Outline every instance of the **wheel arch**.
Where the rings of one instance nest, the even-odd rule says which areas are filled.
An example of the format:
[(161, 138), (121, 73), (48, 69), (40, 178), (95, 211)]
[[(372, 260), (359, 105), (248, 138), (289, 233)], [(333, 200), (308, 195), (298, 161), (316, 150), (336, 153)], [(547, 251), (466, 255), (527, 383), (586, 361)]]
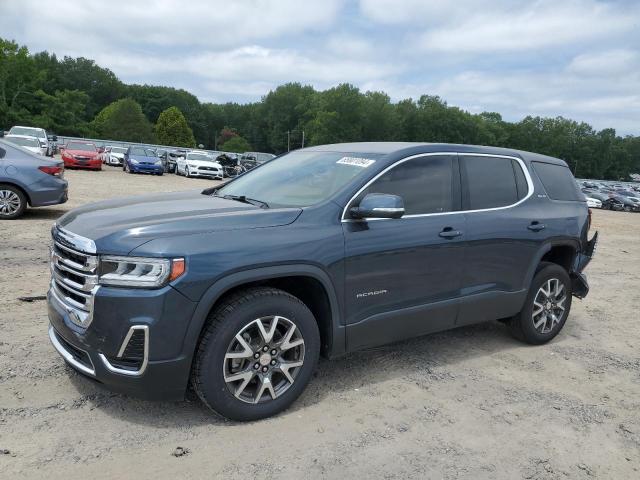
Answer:
[(571, 274), (575, 260), (579, 250), (579, 241), (572, 239), (564, 239), (562, 240), (550, 241), (541, 246), (528, 269), (524, 287), (528, 290), (535, 274), (541, 262), (549, 262), (559, 265), (565, 269), (569, 275)]
[(0, 186), (3, 185), (8, 185), (19, 189), (25, 196), (27, 200), (28, 206), (32, 206), (32, 201), (30, 196), (26, 188), (22, 184), (6, 179), (1, 179), (0, 177)]
[(301, 264), (264, 267), (237, 272), (226, 276), (216, 281), (204, 294), (198, 303), (188, 329), (183, 348), (186, 354), (193, 356), (210, 312), (227, 296), (242, 289), (258, 286), (271, 286), (287, 292), (299, 298), (314, 314), (320, 330), (322, 346), (321, 350), (323, 355), (328, 357), (342, 354), (345, 350), (345, 338), (344, 329), (340, 324), (340, 309), (335, 289), (328, 274), (319, 267), (312, 265)]

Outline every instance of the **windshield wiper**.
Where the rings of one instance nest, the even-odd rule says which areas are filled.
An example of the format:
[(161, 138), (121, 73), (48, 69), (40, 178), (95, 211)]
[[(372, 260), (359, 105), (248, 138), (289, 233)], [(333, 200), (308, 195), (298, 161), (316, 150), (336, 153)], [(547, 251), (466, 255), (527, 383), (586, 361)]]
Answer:
[[(247, 197), (243, 195), (233, 195), (227, 194), (220, 197), (222, 198), (234, 200), (244, 203), (251, 204), (257, 206), (261, 208), (269, 208), (269, 206), (266, 202), (259, 200)], [(216, 194), (213, 196), (220, 196)]]

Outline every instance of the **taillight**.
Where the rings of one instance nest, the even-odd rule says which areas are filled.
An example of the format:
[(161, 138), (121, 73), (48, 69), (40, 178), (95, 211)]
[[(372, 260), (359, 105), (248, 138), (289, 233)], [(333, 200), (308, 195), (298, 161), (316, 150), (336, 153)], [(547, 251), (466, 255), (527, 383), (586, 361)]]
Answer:
[(50, 175), (59, 177), (62, 176), (64, 169), (62, 166), (41, 166), (37, 168), (43, 172)]

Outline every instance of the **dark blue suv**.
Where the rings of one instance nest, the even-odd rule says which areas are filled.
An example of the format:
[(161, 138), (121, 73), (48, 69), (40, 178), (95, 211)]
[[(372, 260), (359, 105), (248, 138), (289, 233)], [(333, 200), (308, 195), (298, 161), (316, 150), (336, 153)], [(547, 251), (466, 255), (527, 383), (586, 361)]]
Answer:
[(320, 354), (333, 357), (356, 350), (465, 325), (502, 319), (519, 339), (532, 344), (546, 343), (560, 332), (570, 311), (572, 296), (585, 297), (589, 288), (582, 272), (594, 253), (597, 234), (589, 241), (590, 213), (567, 165), (561, 160), (522, 151), (461, 145), (398, 143), (353, 143), (306, 148), (284, 155), (221, 186), (200, 192), (173, 193), (111, 200), (83, 207), (67, 213), (54, 225), (51, 258), (52, 279), (48, 297), (51, 342), (71, 366), (113, 389), (145, 397), (181, 398), (189, 384), (208, 407), (233, 420), (261, 419), (284, 410), (300, 395), (311, 377)]

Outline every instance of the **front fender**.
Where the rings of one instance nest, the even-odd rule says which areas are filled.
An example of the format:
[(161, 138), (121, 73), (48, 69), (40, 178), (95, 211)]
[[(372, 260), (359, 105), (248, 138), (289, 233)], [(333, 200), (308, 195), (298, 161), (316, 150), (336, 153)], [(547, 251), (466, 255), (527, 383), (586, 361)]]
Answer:
[(340, 323), (341, 311), (335, 289), (329, 275), (319, 267), (307, 264), (289, 264), (283, 265), (253, 268), (233, 273), (219, 279), (207, 289), (199, 301), (190, 323), (183, 345), (183, 351), (186, 355), (190, 355), (192, 359), (202, 331), (210, 311), (219, 299), (230, 290), (244, 284), (278, 278), (293, 276), (303, 276), (310, 277), (320, 282), (324, 288), (330, 303), (331, 313), (331, 331), (332, 343), (331, 356), (337, 356), (344, 353), (346, 348), (344, 328)]

